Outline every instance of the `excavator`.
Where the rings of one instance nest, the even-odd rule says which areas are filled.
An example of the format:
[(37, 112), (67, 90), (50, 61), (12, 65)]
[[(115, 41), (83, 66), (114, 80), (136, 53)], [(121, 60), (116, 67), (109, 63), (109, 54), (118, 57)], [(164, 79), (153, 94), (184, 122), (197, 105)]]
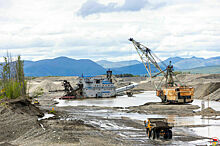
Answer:
[[(148, 77), (149, 75), (152, 82), (153, 82), (156, 89), (156, 95), (161, 98), (162, 102), (167, 103), (176, 103), (180, 104), (191, 103), (193, 102), (194, 90), (194, 88), (182, 84), (177, 78), (174, 74), (174, 70), (173, 66), (170, 61), (169, 65), (167, 65), (156, 56), (152, 51), (152, 50), (145, 46), (139, 42), (135, 41), (132, 37), (128, 40), (131, 41), (133, 44), (137, 52), (141, 59), (141, 60), (145, 67), (147, 71)], [(162, 77), (159, 84), (157, 86), (155, 83), (152, 79), (158, 76), (161, 76), (162, 73)], [(164, 80), (165, 78), (165, 82), (164, 84)], [(173, 79), (175, 78), (176, 80)]]

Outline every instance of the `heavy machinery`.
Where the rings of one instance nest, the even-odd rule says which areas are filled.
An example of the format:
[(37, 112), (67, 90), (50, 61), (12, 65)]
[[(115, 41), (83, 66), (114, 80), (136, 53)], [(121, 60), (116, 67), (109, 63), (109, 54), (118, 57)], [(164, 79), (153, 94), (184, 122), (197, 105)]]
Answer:
[(78, 88), (74, 89), (73, 88), (70, 83), (71, 82), (69, 82), (66, 80), (64, 80), (62, 86), (64, 86), (65, 95), (59, 99), (70, 99), (81, 98), (83, 97), (82, 88), (83, 90), (83, 85), (80, 81), (77, 85), (77, 87)]
[[(147, 71), (148, 77), (149, 75), (151, 79), (160, 75), (163, 74), (163, 77), (158, 85), (154, 83), (156, 90), (156, 95), (161, 98), (162, 102), (169, 103), (189, 103), (193, 102), (194, 90), (194, 88), (182, 84), (174, 75), (173, 69), (173, 65), (171, 65), (171, 61), (168, 66), (162, 61), (147, 47), (136, 41), (132, 38), (128, 40), (132, 42), (142, 61)], [(163, 85), (162, 83), (165, 78), (165, 82)], [(174, 80), (174, 76), (176, 80), (175, 82)]]
[(148, 138), (151, 138), (156, 139), (154, 138), (160, 139), (158, 138), (163, 137), (165, 139), (172, 139), (172, 133), (171, 128), (172, 130), (172, 125), (168, 123), (166, 118), (148, 118), (148, 122), (146, 121), (144, 121), (145, 126), (146, 130), (146, 135), (147, 133)]
[(35, 98), (33, 102), (35, 106), (36, 105), (39, 105), (40, 104), (38, 100), (36, 99)]
[(87, 77), (83, 76), (79, 78), (79, 81), (76, 88), (74, 89), (68, 81), (64, 80), (63, 83), (65, 94), (64, 96), (59, 99), (70, 99), (89, 98), (103, 98), (114, 97), (116, 96), (116, 92), (114, 84), (112, 81), (112, 71), (108, 70), (106, 76), (101, 76)]

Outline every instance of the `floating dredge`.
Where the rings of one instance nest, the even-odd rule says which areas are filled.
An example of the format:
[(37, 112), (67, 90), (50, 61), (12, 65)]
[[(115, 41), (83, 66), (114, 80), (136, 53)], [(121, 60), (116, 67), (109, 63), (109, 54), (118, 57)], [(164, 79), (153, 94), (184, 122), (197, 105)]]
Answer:
[[(112, 71), (108, 70), (106, 76), (87, 77), (81, 76), (76, 88), (74, 90), (70, 83), (66, 80), (63, 81), (63, 83), (65, 94), (64, 96), (60, 97), (60, 99), (75, 99), (94, 98), (103, 98), (116, 97), (117, 93), (118, 93), (130, 90), (131, 89), (138, 85), (139, 84), (134, 83), (130, 85), (116, 89), (116, 88), (113, 82), (112, 81)], [(131, 94), (130, 92), (129, 96)]]
[(73, 89), (73, 88), (68, 81), (64, 80), (63, 83), (65, 94), (64, 96), (59, 99), (69, 99), (88, 98), (94, 98), (111, 97), (115, 97), (116, 95), (116, 89), (113, 83), (112, 82), (112, 71), (108, 70), (107, 72), (107, 76), (106, 77), (102, 76), (90, 77), (80, 77), (80, 79), (77, 85), (77, 88)]

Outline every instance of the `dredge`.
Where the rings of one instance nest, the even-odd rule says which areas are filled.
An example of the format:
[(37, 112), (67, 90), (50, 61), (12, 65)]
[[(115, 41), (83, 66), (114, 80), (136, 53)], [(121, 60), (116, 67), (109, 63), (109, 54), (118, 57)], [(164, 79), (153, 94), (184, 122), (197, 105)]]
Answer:
[(65, 94), (64, 96), (59, 99), (69, 99), (88, 98), (95, 98), (112, 97), (116, 97), (116, 88), (112, 82), (112, 71), (108, 70), (107, 73), (106, 77), (102, 76), (90, 77), (83, 77), (85, 76), (80, 77), (79, 81), (77, 85), (77, 88), (73, 89), (73, 88), (68, 81), (64, 80), (63, 83)]
[[(156, 90), (156, 95), (161, 98), (162, 102), (167, 103), (189, 103), (193, 102), (194, 90), (194, 89), (195, 88), (184, 85), (179, 81), (174, 74), (173, 70), (173, 65), (171, 65), (171, 61), (169, 65), (167, 65), (162, 61), (147, 47), (136, 41), (132, 38), (128, 40), (131, 41), (135, 47), (135, 48), (141, 59), (147, 71), (147, 72), (151, 79), (162, 74), (163, 74), (164, 78), (162, 78), (158, 86), (154, 83)], [(165, 82), (162, 86), (162, 82), (165, 78)], [(173, 77), (175, 77), (177, 81), (174, 81)], [(179, 83), (178, 85), (177, 80)], [(159, 67), (162, 66), (164, 67)]]

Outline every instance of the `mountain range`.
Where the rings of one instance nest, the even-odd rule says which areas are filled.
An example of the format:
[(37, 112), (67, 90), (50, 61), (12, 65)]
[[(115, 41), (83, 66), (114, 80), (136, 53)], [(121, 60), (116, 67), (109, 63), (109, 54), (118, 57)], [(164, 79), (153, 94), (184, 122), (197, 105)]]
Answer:
[(138, 64), (142, 63), (141, 62), (136, 60), (124, 61), (115, 62), (104, 60), (99, 60), (101, 61), (96, 61), (96, 63), (107, 69), (112, 68), (116, 68), (128, 66)]
[(96, 75), (105, 74), (106, 69), (94, 62), (88, 59), (83, 59), (77, 60), (65, 57), (57, 57), (59, 58), (41, 60), (39, 61), (24, 61), (24, 71), (26, 76), (81, 76), (82, 74), (87, 75), (92, 75), (90, 76)]
[[(169, 66), (169, 64), (170, 60), (173, 66), (174, 66), (174, 70), (179, 71), (189, 72), (192, 71), (192, 73), (220, 73), (220, 67), (219, 69), (220, 63), (220, 56), (218, 57), (214, 57), (206, 59), (202, 58), (193, 57), (189, 58), (173, 57), (167, 59), (162, 62)], [(142, 63), (140, 64), (136, 64), (134, 65), (117, 68), (113, 68), (113, 71), (117, 74), (126, 73), (130, 73), (136, 75), (146, 74), (147, 72), (143, 64)], [(158, 64), (163, 68), (161, 69), (165, 69), (165, 67), (161, 65), (163, 64), (161, 63)], [(152, 71), (156, 70), (154, 69), (156, 68), (152, 68)], [(206, 71), (204, 70), (209, 69)], [(208, 70), (211, 69), (210, 71)], [(210, 66), (212, 67), (209, 67)]]
[(172, 63), (176, 69), (181, 70), (186, 69), (190, 69), (194, 68), (203, 67), (211, 66), (220, 65), (220, 56), (218, 57), (214, 57), (206, 59), (202, 58), (193, 57), (189, 58), (185, 58), (177, 57), (169, 58), (163, 62), (167, 63), (165, 64), (168, 64), (169, 61), (172, 61)]
[[(111, 69), (113, 72), (113, 74), (123, 74), (128, 73), (136, 75), (143, 75), (147, 73), (147, 72), (143, 64), (136, 60), (127, 61), (113, 62), (102, 60), (97, 62), (87, 59), (82, 59), (78, 60), (65, 57), (60, 57), (52, 59), (47, 59), (36, 61), (32, 61), (24, 60), (24, 68), (25, 76), (77, 76), (86, 75), (91, 76), (100, 75), (105, 73), (107, 69)], [(178, 71), (189, 71), (193, 73), (220, 73), (220, 56), (218, 57), (214, 57), (206, 59), (202, 58), (193, 57), (189, 58), (185, 58), (177, 57), (169, 58), (163, 61), (165, 63), (168, 65), (170, 60), (174, 66), (174, 69)], [(152, 68), (153, 71), (156, 68)]]

